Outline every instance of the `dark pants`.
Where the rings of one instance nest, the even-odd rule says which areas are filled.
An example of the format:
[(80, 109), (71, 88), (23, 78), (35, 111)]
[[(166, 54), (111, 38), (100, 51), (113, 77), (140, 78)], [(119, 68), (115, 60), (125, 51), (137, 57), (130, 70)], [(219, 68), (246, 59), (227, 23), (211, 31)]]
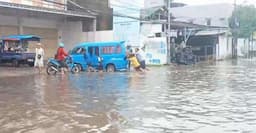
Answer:
[(103, 70), (103, 64), (101, 63), (99, 63), (98, 70)]
[(146, 69), (146, 67), (145, 60), (144, 60), (140, 62), (140, 65), (142, 69)]
[(68, 68), (68, 66), (64, 60), (62, 61), (58, 61), (60, 65), (61, 68)]
[(128, 59), (128, 71), (130, 71), (131, 63)]

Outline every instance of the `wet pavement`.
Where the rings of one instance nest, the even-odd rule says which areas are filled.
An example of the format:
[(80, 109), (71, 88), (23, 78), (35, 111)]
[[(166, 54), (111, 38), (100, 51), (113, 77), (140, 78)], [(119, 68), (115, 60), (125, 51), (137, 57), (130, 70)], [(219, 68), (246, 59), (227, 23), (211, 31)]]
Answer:
[(10, 68), (0, 67), (0, 132), (7, 133), (54, 133), (58, 132), (65, 133), (99, 133), (103, 132), (112, 133), (217, 133), (251, 133), (256, 132), (256, 61), (246, 60), (240, 60), (236, 62), (232, 61), (220, 62), (213, 64), (200, 64), (193, 66), (184, 66), (152, 67), (150, 71), (145, 74), (129, 73), (83, 73), (76, 75), (63, 76), (59, 75), (55, 76), (39, 75), (30, 68)]

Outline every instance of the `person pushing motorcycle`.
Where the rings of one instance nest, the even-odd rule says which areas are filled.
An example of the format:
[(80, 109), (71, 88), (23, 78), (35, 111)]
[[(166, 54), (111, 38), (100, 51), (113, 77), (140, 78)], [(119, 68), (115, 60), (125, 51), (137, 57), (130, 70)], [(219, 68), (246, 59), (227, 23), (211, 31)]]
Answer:
[(69, 54), (65, 51), (64, 47), (64, 43), (59, 43), (59, 47), (57, 51), (56, 59), (57, 59), (61, 66), (61, 73), (63, 74), (67, 71), (68, 67), (65, 61), (65, 60), (68, 55)]

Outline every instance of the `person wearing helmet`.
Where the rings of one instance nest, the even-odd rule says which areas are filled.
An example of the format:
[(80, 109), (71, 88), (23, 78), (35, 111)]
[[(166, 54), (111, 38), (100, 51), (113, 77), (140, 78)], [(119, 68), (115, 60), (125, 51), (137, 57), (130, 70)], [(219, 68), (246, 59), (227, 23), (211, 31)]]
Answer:
[(64, 74), (64, 73), (68, 67), (65, 61), (65, 60), (68, 55), (69, 54), (65, 51), (64, 46), (64, 44), (63, 43), (59, 43), (59, 49), (58, 47), (56, 58), (59, 62), (61, 66), (61, 73)]

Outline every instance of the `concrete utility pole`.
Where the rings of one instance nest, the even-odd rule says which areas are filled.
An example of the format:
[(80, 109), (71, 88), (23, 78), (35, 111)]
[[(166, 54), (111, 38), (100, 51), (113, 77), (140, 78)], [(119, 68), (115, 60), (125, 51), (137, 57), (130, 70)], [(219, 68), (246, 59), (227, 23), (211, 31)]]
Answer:
[(171, 1), (173, 0), (167, 0), (167, 4), (168, 14), (168, 18), (167, 23), (168, 21), (167, 37), (167, 63), (170, 64), (171, 60), (171, 52), (170, 54), (171, 48), (171, 41), (170, 37), (171, 29), (171, 14), (170, 10), (171, 6)]
[[(237, 37), (236, 33), (234, 33), (235, 32), (237, 31), (237, 26), (238, 28), (237, 22), (238, 24), (237, 20), (238, 22), (237, 17), (235, 13), (235, 16), (234, 21), (233, 19), (235, 25), (232, 30), (233, 30), (233, 36), (232, 47), (232, 57), (233, 59), (237, 59)], [(234, 11), (238, 10), (237, 9), (237, 5), (236, 0), (234, 0)]]

